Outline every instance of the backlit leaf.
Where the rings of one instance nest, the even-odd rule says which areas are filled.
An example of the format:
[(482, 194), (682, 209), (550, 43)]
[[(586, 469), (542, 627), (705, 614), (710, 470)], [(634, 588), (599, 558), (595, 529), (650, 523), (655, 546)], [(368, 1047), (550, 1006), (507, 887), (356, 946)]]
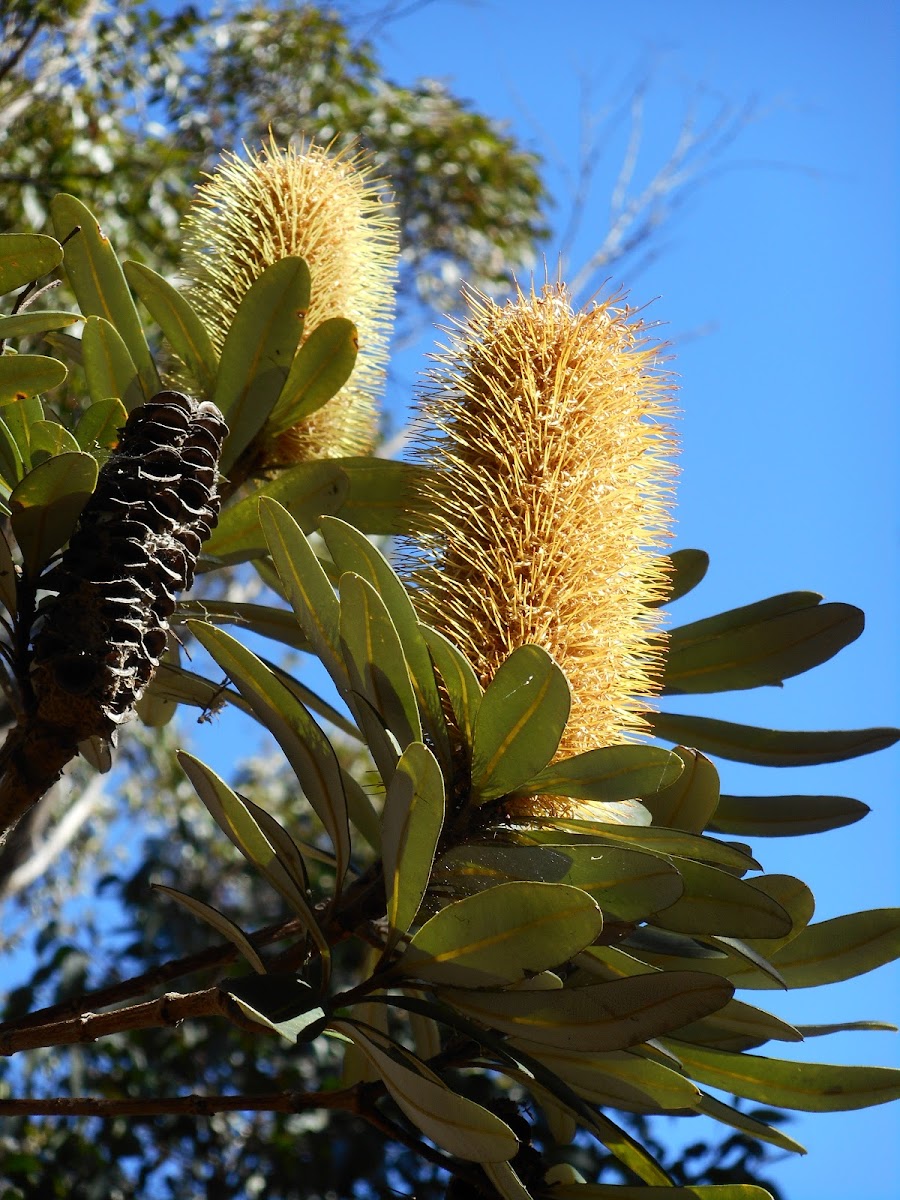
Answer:
[(357, 326), (345, 318), (333, 317), (323, 321), (310, 333), (295, 355), (285, 382), (267, 423), (266, 434), (273, 437), (294, 426), (317, 411), (341, 389), (350, 377), (356, 361), (358, 346)]
[(146, 400), (137, 368), (124, 341), (114, 325), (100, 317), (92, 316), (86, 320), (82, 341), (85, 374), (91, 398), (94, 404), (110, 397), (118, 398), (129, 412)]
[(644, 797), (644, 802), (652, 815), (654, 824), (697, 834), (702, 833), (717, 808), (719, 800), (719, 776), (713, 764), (696, 750), (678, 745), (673, 753), (684, 763), (684, 770), (670, 785)]
[(472, 783), (476, 804), (513, 792), (530, 780), (547, 765), (557, 748), (569, 715), (570, 693), (564, 674), (546, 651), (536, 645), (526, 645), (516, 649), (500, 666), (483, 696), (475, 722), (472, 767)]
[(473, 668), (465, 657), (444, 635), (426, 625), (421, 625), (422, 632), (430, 654), (445, 686), (457, 725), (465, 740), (465, 745), (471, 749), (474, 739), (475, 722), (483, 695), (483, 690)]
[(246, 935), (236, 924), (215, 908), (197, 899), (166, 885), (154, 883), (150, 884), (154, 889), (170, 897), (213, 928), (221, 935), (234, 944), (254, 970), (260, 974), (265, 974), (265, 965)]
[(433, 916), (417, 931), (397, 969), (413, 976), (439, 985), (482, 987), (511, 983), (566, 962), (598, 936), (602, 928), (602, 916), (595, 902), (581, 889), (562, 885), (512, 881), (452, 903)]
[(93, 403), (86, 409), (75, 428), (74, 434), (79, 446), (84, 452), (96, 454), (97, 450), (109, 450), (117, 444), (119, 430), (125, 425), (128, 413), (120, 399), (112, 396)]
[(868, 806), (856, 799), (839, 796), (791, 795), (777, 796), (742, 796), (722, 795), (717, 809), (709, 825), (711, 831), (725, 834), (750, 837), (769, 836), (794, 836), (831, 830), (851, 824), (861, 819), (870, 811)]
[(670, 784), (682, 774), (682, 763), (676, 754), (650, 746), (623, 745), (600, 748), (555, 762), (518, 789), (525, 794), (547, 794), (610, 803), (651, 795)]
[(123, 267), (126, 278), (162, 331), (175, 353), (181, 358), (196, 380), (202, 397), (209, 398), (214, 392), (218, 366), (218, 357), (206, 329), (185, 296), (158, 274), (145, 265), (128, 260)]
[(97, 462), (92, 456), (81, 453), (65, 453), (42, 463), (23, 478), (10, 494), (11, 524), (23, 556), (26, 573), (34, 581), (52, 555), (68, 541), (80, 515), (96, 484), (98, 472)]
[(744, 938), (775, 938), (787, 935), (791, 929), (791, 918), (781, 905), (755, 886), (753, 881), (744, 881), (716, 867), (680, 859), (676, 864), (685, 884), (684, 894), (671, 907), (655, 914), (654, 924), (683, 933), (715, 933)]
[(392, 1042), (390, 1054), (352, 1022), (339, 1020), (332, 1023), (332, 1027), (351, 1039), (376, 1066), (391, 1096), (410, 1121), (423, 1133), (448, 1153), (468, 1161), (483, 1162), (506, 1162), (518, 1152), (519, 1143), (512, 1131), (504, 1122), (484, 1108), (454, 1092), (412, 1054)]
[(337, 515), (364, 533), (372, 535), (392, 535), (415, 534), (421, 523), (417, 515), (418, 490), (423, 468), (414, 464), (370, 457), (346, 457), (330, 460), (346, 474), (348, 482), (346, 497)]
[(775, 1127), (767, 1125), (746, 1113), (730, 1106), (701, 1090), (701, 1098), (694, 1106), (696, 1110), (755, 1138), (777, 1146), (790, 1152), (804, 1155), (808, 1152), (802, 1145)]
[(0, 295), (13, 291), (50, 273), (62, 262), (63, 249), (55, 239), (46, 235), (37, 234), (3, 233), (0, 237)]
[(668, 741), (692, 746), (706, 753), (736, 761), (769, 766), (800, 766), (837, 762), (878, 751), (894, 744), (900, 737), (900, 730), (882, 727), (844, 731), (777, 731), (702, 717), (656, 712), (646, 714), (656, 736)]
[(849, 1111), (884, 1103), (900, 1097), (900, 1069), (795, 1062), (741, 1053), (737, 1054), (702, 1048), (673, 1040), (668, 1043), (682, 1062), (687, 1073), (706, 1085), (771, 1106), (815, 1112)]
[(31, 337), (50, 331), (67, 327), (81, 320), (81, 314), (63, 311), (34, 310), (0, 318), (0, 341), (9, 338)]
[(655, 826), (637, 827), (571, 818), (530, 819), (529, 838), (543, 842), (558, 842), (560, 831), (570, 835), (566, 840), (583, 840), (597, 844), (621, 845), (652, 854), (672, 855), (742, 871), (762, 869), (755, 859), (735, 847), (707, 836), (700, 836)]
[(286, 381), (302, 332), (310, 296), (310, 274), (305, 261), (298, 257), (286, 257), (266, 268), (251, 285), (238, 307), (222, 348), (213, 400), (231, 429), (224, 445), (220, 468), (226, 474), (264, 425)]
[[(51, 200), (50, 211), (57, 237), (64, 242), (64, 267), (84, 317), (101, 317), (113, 326), (121, 337), (138, 372), (144, 397), (149, 398), (160, 390), (160, 379), (148, 347), (133, 299), (117, 256), (92, 213), (82, 202), (70, 195), (60, 194)], [(118, 395), (131, 408), (123, 394), (108, 391), (105, 395)]]
[(405, 748), (387, 788), (383, 813), (381, 843), (386, 893), (388, 922), (393, 933), (400, 934), (408, 929), (420, 907), (430, 876), (435, 852), (444, 819), (444, 782), (440, 767), (431, 751), (423, 743), (413, 742)]
[(64, 364), (55, 358), (31, 354), (0, 354), (0, 403), (18, 400), (50, 390), (60, 385), (66, 378), (68, 373)]
[(692, 591), (706, 575), (709, 565), (709, 556), (705, 551), (694, 549), (682, 549), (674, 552), (669, 556), (672, 568), (670, 591), (664, 600), (652, 602), (648, 607), (658, 607), (673, 602)]
[(588, 1051), (623, 1049), (677, 1028), (718, 1009), (731, 998), (733, 988), (724, 981), (699, 971), (648, 974), (569, 990), (546, 992), (481, 992), (441, 989), (441, 998), (479, 1022), (513, 1036), (561, 1048)]
[(822, 597), (815, 593), (799, 592), (777, 597), (673, 629), (669, 632), (664, 679), (664, 694), (705, 693), (774, 685), (824, 662), (860, 635), (864, 625), (863, 612), (847, 604), (819, 604)]

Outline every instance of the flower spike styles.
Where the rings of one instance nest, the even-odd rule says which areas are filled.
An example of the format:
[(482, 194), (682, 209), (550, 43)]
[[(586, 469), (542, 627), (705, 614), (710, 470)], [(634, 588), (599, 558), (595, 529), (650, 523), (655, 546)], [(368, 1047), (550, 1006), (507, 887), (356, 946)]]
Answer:
[(664, 646), (655, 604), (667, 594), (668, 559), (659, 552), (668, 541), (675, 440), (665, 421), (673, 388), (659, 353), (631, 309), (611, 299), (574, 313), (564, 285), (550, 285), (500, 306), (480, 295), (469, 295), (469, 316), (451, 331), (450, 345), (436, 359), (418, 441), (419, 456), (433, 469), (425, 486), (431, 524), (423, 540), (425, 556), (410, 568), (420, 613), (466, 653), (485, 684), (515, 647), (534, 642), (551, 654), (569, 678), (574, 706), (559, 752), (567, 756), (626, 739), (646, 727), (641, 715), (659, 688)]
[(186, 219), (182, 266), (190, 282), (190, 299), (219, 350), (242, 298), (265, 269), (288, 255), (304, 257), (311, 271), (311, 305), (304, 324), (304, 340), (329, 317), (346, 317), (357, 326), (360, 348), (351, 380), (323, 408), (280, 436), (267, 450), (266, 457), (273, 465), (368, 453), (375, 437), (377, 397), (382, 386), (393, 314), (398, 242), (397, 222), (393, 209), (363, 156), (335, 155), (315, 143), (281, 149), (273, 140), (259, 152), (248, 152), (246, 159), (229, 153), (201, 187)]

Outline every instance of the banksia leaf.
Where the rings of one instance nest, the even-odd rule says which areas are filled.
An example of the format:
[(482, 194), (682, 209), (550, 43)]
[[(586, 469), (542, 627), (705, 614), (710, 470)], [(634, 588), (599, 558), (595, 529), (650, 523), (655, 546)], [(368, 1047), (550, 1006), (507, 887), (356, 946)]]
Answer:
[(332, 155), (316, 144), (282, 150), (273, 142), (245, 160), (229, 154), (201, 189), (186, 222), (183, 268), (190, 281), (190, 302), (206, 326), (216, 349), (220, 350), (240, 302), (265, 269), (288, 255), (305, 258), (312, 277), (311, 300), (304, 327), (306, 339), (329, 318), (344, 317), (357, 327), (360, 349), (352, 377), (328, 403), (270, 442), (263, 455), (272, 464), (289, 464), (313, 458), (363, 454), (371, 448), (375, 424), (375, 400), (382, 383), (391, 321), (397, 252), (396, 222), (364, 160)]
[[(572, 713), (560, 745), (560, 756), (618, 742), (646, 726), (640, 714), (660, 685), (662, 648), (657, 617), (649, 608), (668, 593), (667, 560), (652, 551), (667, 539), (673, 439), (662, 422), (671, 390), (656, 347), (648, 345), (645, 329), (628, 308), (606, 301), (576, 314), (562, 285), (518, 296), (503, 308), (482, 297), (470, 296), (468, 319), (453, 331), (450, 345), (437, 360), (423, 414), (431, 427), (419, 436), (419, 457), (432, 469), (421, 485), (429, 516), (422, 541), (425, 565), (413, 563), (410, 572), (423, 618), (459, 646), (486, 684), (513, 650), (530, 642), (544, 648), (564, 671), (572, 690)], [(582, 806), (556, 799), (543, 811), (572, 812)]]

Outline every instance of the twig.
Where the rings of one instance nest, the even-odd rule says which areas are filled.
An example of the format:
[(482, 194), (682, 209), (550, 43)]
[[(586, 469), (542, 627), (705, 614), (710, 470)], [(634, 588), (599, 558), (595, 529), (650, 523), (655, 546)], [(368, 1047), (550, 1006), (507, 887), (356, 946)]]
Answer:
[(340, 1109), (350, 1112), (357, 1112), (358, 1101), (357, 1088), (333, 1092), (300, 1092), (294, 1091), (253, 1095), (219, 1095), (114, 1099), (97, 1099), (88, 1097), (0, 1099), (0, 1116), (29, 1116), (97, 1117), (181, 1115), (192, 1116), (211, 1116), (220, 1112), (270, 1112), (297, 1113), (314, 1109)]

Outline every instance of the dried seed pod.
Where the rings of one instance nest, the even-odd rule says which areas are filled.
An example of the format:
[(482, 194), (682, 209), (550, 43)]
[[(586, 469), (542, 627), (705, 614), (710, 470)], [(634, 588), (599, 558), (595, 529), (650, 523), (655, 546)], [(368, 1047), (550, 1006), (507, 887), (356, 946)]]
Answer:
[(197, 554), (217, 521), (219, 503), (216, 491), (217, 464), (227, 429), (216, 406), (167, 390), (130, 413), (116, 449), (101, 469), (96, 490), (83, 510), (78, 525), (58, 566), (42, 582), (57, 593), (41, 605), (38, 630), (34, 638), (31, 682), (38, 720), (63, 732), (75, 742), (98, 736), (108, 737), (125, 718), (150, 681), (166, 645), (168, 619), (174, 610), (176, 593), (191, 586)]

